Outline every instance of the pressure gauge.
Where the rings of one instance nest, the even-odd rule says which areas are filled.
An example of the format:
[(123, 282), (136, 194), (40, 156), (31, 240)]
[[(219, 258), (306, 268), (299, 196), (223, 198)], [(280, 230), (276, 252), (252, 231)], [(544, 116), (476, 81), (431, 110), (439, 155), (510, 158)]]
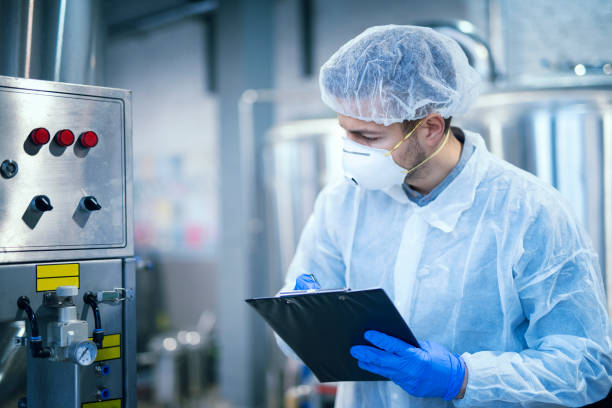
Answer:
[(71, 350), (70, 354), (72, 359), (78, 364), (82, 366), (88, 366), (92, 364), (95, 360), (97, 356), (97, 347), (92, 341), (86, 340), (76, 343), (71, 346)]

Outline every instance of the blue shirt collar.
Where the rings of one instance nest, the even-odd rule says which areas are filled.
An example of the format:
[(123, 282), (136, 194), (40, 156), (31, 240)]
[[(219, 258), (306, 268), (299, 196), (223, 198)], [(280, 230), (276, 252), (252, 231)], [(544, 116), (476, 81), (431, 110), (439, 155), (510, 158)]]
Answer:
[(471, 141), (466, 137), (461, 129), (454, 127), (453, 126), (452, 131), (455, 136), (463, 145), (459, 161), (453, 169), (440, 184), (439, 184), (430, 192), (426, 195), (421, 194), (405, 183), (401, 184), (404, 191), (409, 199), (420, 207), (424, 206), (435, 200), (438, 196), (461, 172), (472, 155), (475, 149), (475, 147)]

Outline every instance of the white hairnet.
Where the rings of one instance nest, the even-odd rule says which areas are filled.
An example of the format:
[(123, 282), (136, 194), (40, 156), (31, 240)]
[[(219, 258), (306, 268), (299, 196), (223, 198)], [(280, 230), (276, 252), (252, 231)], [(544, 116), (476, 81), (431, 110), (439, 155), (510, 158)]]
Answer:
[(480, 78), (478, 73), (470, 67), (465, 54), (454, 40), (427, 27), (387, 25), (369, 28), (343, 46), (321, 67), (319, 80), (323, 102), (338, 113), (365, 121), (372, 121), (383, 125), (421, 118), (435, 112), (446, 118), (466, 111), (475, 100), (480, 90)]

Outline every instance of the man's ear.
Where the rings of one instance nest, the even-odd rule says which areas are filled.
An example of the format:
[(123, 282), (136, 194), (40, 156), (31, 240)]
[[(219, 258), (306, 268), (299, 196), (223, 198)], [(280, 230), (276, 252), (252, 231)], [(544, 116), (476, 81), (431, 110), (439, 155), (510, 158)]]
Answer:
[(427, 145), (432, 146), (437, 146), (441, 140), (444, 136), (444, 132), (445, 124), (444, 119), (440, 114), (435, 113), (427, 116), (423, 121), (422, 126), (421, 124), (423, 134), (422, 139)]

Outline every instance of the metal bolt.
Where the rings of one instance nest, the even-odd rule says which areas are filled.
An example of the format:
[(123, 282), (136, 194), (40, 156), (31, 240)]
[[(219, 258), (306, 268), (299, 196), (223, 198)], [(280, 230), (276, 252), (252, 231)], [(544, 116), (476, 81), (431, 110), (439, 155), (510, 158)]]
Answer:
[(3, 178), (9, 179), (13, 177), (17, 174), (18, 170), (18, 166), (16, 162), (12, 160), (7, 159), (2, 162), (0, 166), (0, 174), (1, 174)]

